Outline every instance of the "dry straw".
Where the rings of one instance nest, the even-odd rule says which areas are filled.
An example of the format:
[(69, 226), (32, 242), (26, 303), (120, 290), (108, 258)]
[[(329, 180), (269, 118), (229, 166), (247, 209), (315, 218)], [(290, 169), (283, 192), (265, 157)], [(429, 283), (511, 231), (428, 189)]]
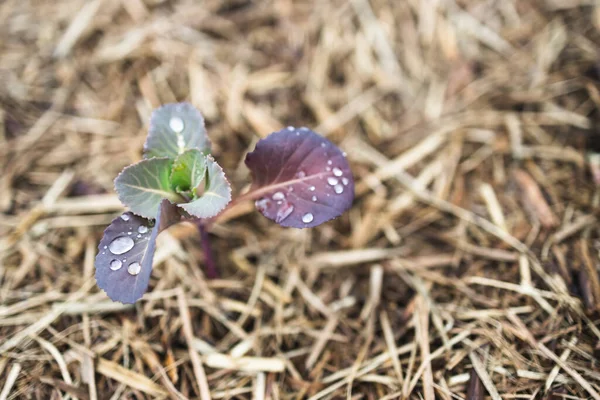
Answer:
[[(247, 1), (229, 0), (86, 0), (40, 1), (2, 0), (0, 8), (0, 399), (35, 398), (117, 399), (121, 398), (278, 399), (445, 399), (600, 399), (600, 282), (598, 275), (600, 236), (597, 225), (600, 192), (587, 168), (588, 152), (599, 153), (598, 130), (600, 98), (600, 4), (590, 0), (406, 0)], [(204, 112), (216, 152), (238, 191), (247, 180), (239, 162), (261, 137), (288, 124), (313, 127), (347, 151), (358, 185), (354, 208), (341, 218), (311, 231), (285, 230), (265, 220), (246, 203), (233, 208), (212, 230), (212, 240), (222, 278), (205, 280), (198, 236), (193, 226), (179, 225), (161, 235), (150, 291), (135, 307), (112, 303), (95, 287), (93, 261), (103, 226), (122, 210), (111, 185), (120, 168), (138, 160), (152, 108), (173, 101), (190, 101)], [(597, 174), (597, 157), (592, 154), (590, 168)]]

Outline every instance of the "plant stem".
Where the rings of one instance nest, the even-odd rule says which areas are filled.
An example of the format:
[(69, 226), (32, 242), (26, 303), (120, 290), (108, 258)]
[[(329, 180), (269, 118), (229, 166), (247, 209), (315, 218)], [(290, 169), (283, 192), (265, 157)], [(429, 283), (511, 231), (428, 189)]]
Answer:
[(219, 277), (219, 274), (215, 262), (210, 244), (210, 240), (208, 232), (203, 222), (204, 221), (197, 221), (196, 224), (198, 228), (200, 234), (202, 249), (204, 254), (205, 268), (205, 273), (208, 279), (215, 279)]

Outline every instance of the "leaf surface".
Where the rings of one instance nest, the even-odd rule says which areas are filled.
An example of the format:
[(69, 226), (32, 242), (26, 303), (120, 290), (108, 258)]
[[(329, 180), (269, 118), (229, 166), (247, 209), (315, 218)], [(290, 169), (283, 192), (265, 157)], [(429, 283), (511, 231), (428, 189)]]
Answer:
[(252, 190), (261, 195), (255, 203), (258, 210), (266, 217), (285, 227), (304, 228), (314, 227), (339, 216), (351, 207), (354, 196), (354, 180), (347, 160), (343, 152), (327, 139), (306, 128), (289, 127), (272, 134), (258, 142), (254, 151), (247, 155), (245, 162), (252, 175)]
[(104, 235), (99, 245), (99, 252), (95, 260), (95, 275), (98, 286), (114, 301), (125, 303), (133, 303), (140, 299), (146, 291), (148, 286), (152, 268), (152, 262), (156, 245), (156, 238), (161, 231), (180, 220), (180, 216), (178, 208), (167, 200), (163, 201), (154, 221), (127, 212), (114, 219), (104, 232)]
[(195, 196), (195, 190), (205, 178), (207, 168), (206, 161), (206, 156), (199, 150), (195, 149), (191, 149), (178, 156), (173, 164), (170, 179), (172, 187), (178, 192), (182, 192), (192, 190)]
[(231, 187), (227, 179), (223, 170), (210, 155), (206, 157), (206, 179), (204, 187), (197, 188), (197, 193), (199, 197), (195, 200), (188, 203), (179, 204), (177, 205), (193, 216), (200, 218), (210, 218), (215, 216), (226, 207), (231, 200)]
[(181, 200), (181, 197), (171, 188), (170, 177), (173, 162), (167, 158), (154, 158), (141, 161), (127, 167), (119, 174), (115, 180), (115, 188), (121, 202), (128, 207), (133, 213), (146, 218), (154, 218), (158, 211), (160, 204), (163, 199), (168, 199), (174, 202)]
[(210, 142), (207, 136), (203, 118), (199, 111), (190, 103), (174, 103), (167, 104), (153, 111), (150, 122), (149, 134), (144, 145), (144, 158), (163, 157), (174, 159), (188, 149), (198, 149), (206, 154), (210, 153)]

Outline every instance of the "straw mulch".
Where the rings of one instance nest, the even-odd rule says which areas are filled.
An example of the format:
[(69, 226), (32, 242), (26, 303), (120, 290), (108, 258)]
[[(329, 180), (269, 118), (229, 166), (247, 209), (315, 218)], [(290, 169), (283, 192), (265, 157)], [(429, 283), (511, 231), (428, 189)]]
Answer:
[[(363, 0), (261, 1), (239, 0), (2, 0), (0, 10), (0, 399), (73, 399), (168, 398), (345, 399), (600, 399), (600, 301), (598, 212), (600, 205), (600, 138), (597, 131), (600, 102), (600, 6), (592, 0)], [(239, 194), (250, 181), (242, 160), (258, 139), (285, 125), (310, 126), (347, 151), (357, 181), (355, 206), (341, 218), (312, 230), (284, 229), (260, 216), (248, 203), (215, 225), (211, 237), (221, 276), (207, 281), (198, 233), (192, 225), (177, 225), (161, 235), (149, 293), (133, 307), (112, 302), (95, 285), (93, 260), (104, 226), (122, 210), (111, 183), (121, 168), (139, 159), (150, 113), (157, 105), (191, 100), (205, 115), (215, 154)]]

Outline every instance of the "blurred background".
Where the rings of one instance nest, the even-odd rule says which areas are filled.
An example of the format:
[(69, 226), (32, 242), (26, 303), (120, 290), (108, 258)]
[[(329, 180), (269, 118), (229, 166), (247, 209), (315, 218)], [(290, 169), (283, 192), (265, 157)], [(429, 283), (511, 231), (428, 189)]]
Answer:
[[(238, 399), (416, 399), (489, 398), (600, 399), (599, 255), (600, 149), (597, 126), (600, 101), (600, 4), (593, 0), (303, 0), (60, 0), (1, 0), (0, 11), (0, 399), (35, 398), (121, 399), (163, 398)], [(123, 210), (114, 193), (113, 179), (123, 167), (140, 159), (151, 111), (162, 104), (189, 100), (204, 114), (216, 157), (239, 194), (250, 182), (243, 158), (259, 139), (287, 125), (308, 126), (346, 150), (357, 182), (355, 206), (341, 218), (312, 230), (284, 229), (263, 218), (250, 203), (220, 221), (210, 234), (221, 277), (210, 281), (204, 276), (201, 246), (195, 227), (181, 224), (161, 234), (149, 293), (134, 306), (112, 302), (95, 286), (93, 261), (104, 227)]]

